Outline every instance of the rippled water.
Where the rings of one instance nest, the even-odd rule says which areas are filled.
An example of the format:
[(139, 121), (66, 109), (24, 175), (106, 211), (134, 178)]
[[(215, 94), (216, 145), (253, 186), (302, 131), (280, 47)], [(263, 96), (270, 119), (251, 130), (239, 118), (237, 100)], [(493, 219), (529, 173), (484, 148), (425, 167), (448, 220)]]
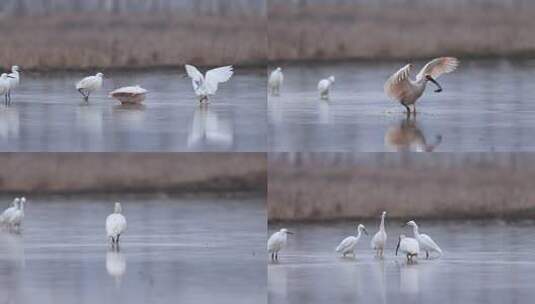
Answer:
[[(27, 204), (24, 229), (21, 235), (0, 232), (0, 303), (213, 303), (265, 303), (266, 274), (265, 251), (265, 214), (262, 199), (188, 199), (168, 197), (131, 197), (59, 198), (31, 198)], [(127, 232), (121, 237), (120, 252), (108, 251), (104, 227), (105, 218), (113, 209), (112, 201), (122, 198), (123, 212), (128, 222)]]
[[(393, 73), (406, 64), (406, 62), (366, 62), (326, 64), (312, 63), (283, 66), (285, 74), (285, 83), (280, 97), (268, 97), (268, 114), (270, 151), (364, 151), (368, 152), (405, 150), (422, 151), (535, 151), (535, 135), (532, 131), (535, 126), (535, 84), (532, 80), (535, 69), (535, 61), (480, 60), (476, 61), (465, 60), (456, 72), (438, 78), (444, 90), (440, 95), (428, 89), (418, 102), (418, 114), (415, 119), (407, 120), (403, 108), (386, 97), (383, 91), (384, 82)], [(336, 78), (330, 101), (323, 101), (319, 99), (316, 87), (319, 80), (333, 74)], [(415, 62), (418, 71), (426, 62)]]
[[(288, 248), (279, 255), (279, 263), (271, 263), (268, 268), (268, 291), (270, 304), (289, 303), (511, 303), (529, 303), (535, 294), (532, 283), (535, 278), (534, 246), (531, 237), (535, 222), (508, 224), (498, 222), (444, 222), (440, 223), (420, 222), (420, 232), (429, 234), (444, 250), (444, 255), (441, 259), (419, 260), (417, 264), (407, 265), (400, 256), (395, 257), (394, 252), (398, 235), (402, 232), (401, 223), (387, 222), (388, 242), (384, 260), (374, 258), (370, 245), (371, 236), (377, 231), (376, 223), (365, 223), (371, 235), (363, 239), (357, 244), (356, 259), (339, 257), (333, 250), (345, 236), (355, 234), (355, 223), (340, 222), (328, 224), (284, 224), (297, 233), (289, 239)], [(273, 225), (269, 228), (271, 233), (282, 225)], [(412, 234), (408, 228), (405, 233)]]
[[(220, 86), (217, 94), (207, 106), (200, 106), (193, 92), (190, 79), (182, 78), (183, 71), (120, 72), (106, 71), (104, 88), (92, 96), (89, 104), (83, 103), (80, 95), (74, 88), (74, 84), (85, 75), (76, 73), (53, 74), (49, 75), (23, 74), (21, 86), (13, 93), (13, 104), (7, 108), (1, 102), (0, 109), (0, 151), (183, 151), (266, 151), (266, 106), (265, 69), (239, 69), (231, 81)], [(142, 106), (122, 106), (116, 101), (107, 97), (107, 93), (118, 87), (138, 84), (150, 91)]]

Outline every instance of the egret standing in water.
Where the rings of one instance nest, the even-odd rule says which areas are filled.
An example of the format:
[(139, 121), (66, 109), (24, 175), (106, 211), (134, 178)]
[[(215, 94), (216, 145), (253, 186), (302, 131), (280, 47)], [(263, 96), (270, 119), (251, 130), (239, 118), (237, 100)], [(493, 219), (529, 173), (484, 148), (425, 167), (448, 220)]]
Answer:
[(114, 213), (110, 214), (106, 219), (106, 230), (108, 239), (111, 240), (112, 246), (118, 248), (120, 236), (124, 233), (127, 227), (127, 223), (125, 217), (121, 214), (122, 210), (120, 202), (116, 202), (114, 208)]
[(192, 83), (195, 93), (199, 98), (200, 103), (207, 102), (210, 95), (215, 95), (218, 88), (219, 83), (223, 83), (228, 81), (233, 75), (233, 66), (226, 66), (217, 68), (207, 71), (205, 76), (195, 67), (191, 65), (184, 65), (188, 76), (192, 79)]
[(360, 223), (357, 227), (357, 236), (349, 236), (344, 239), (336, 248), (336, 252), (341, 253), (343, 257), (350, 253), (355, 257), (355, 248), (357, 244), (361, 237), (362, 232), (363, 232), (367, 235), (369, 234), (368, 233), (364, 225)]
[(329, 99), (329, 93), (331, 88), (335, 81), (335, 77), (333, 76), (331, 76), (326, 79), (323, 79), (319, 81), (318, 85), (318, 89), (320, 96), (321, 99)]
[(21, 200), (17, 203), (17, 208), (13, 211), (8, 219), (8, 223), (10, 227), (10, 229), (13, 229), (18, 232), (21, 228), (24, 217), (24, 205), (26, 201), (25, 197), (23, 197), (19, 199)]
[(273, 261), (278, 260), (278, 255), (279, 251), (286, 247), (288, 234), (293, 234), (295, 233), (289, 231), (285, 228), (283, 228), (279, 230), (281, 231), (276, 232), (268, 239), (267, 246), (268, 253), (271, 255), (271, 260)]
[(437, 252), (440, 256), (442, 255), (442, 251), (440, 247), (426, 234), (420, 234), (418, 228), (417, 223), (416, 225), (415, 221), (412, 220), (408, 222), (407, 221), (406, 225), (411, 226), (413, 229), (414, 238), (418, 240), (421, 249), (426, 252), (426, 259), (429, 259), (430, 253), (431, 252)]
[[(417, 75), (415, 81), (409, 78), (413, 65), (411, 64), (406, 65), (390, 77), (386, 82), (384, 86), (385, 93), (391, 98), (404, 106), (407, 110), (407, 115), (411, 115), (411, 112), (416, 113), (416, 101), (422, 96), (428, 82), (434, 83), (437, 87), (436, 92), (441, 92), (442, 88), (436, 80), (441, 74), (453, 72), (457, 67), (459, 63), (458, 59), (453, 57), (441, 57), (433, 60), (426, 64), (423, 68)], [(410, 105), (414, 106), (412, 112), (411, 110)]]
[(97, 73), (97, 74), (93, 76), (89, 76), (84, 78), (76, 84), (76, 88), (84, 98), (85, 102), (88, 102), (91, 93), (98, 90), (102, 88), (103, 80), (103, 74), (101, 73)]
[(387, 236), (385, 228), (385, 221), (386, 211), (383, 211), (381, 215), (381, 220), (379, 228), (379, 230), (373, 237), (371, 241), (371, 246), (376, 252), (376, 256), (381, 257), (385, 256), (384, 255), (384, 250), (387, 238)]
[(10, 79), (12, 79), (13, 78), (6, 73), (4, 73), (0, 75), (0, 96), (3, 95), (4, 95), (5, 100), (5, 104), (8, 105), (9, 103), (10, 97), (9, 99), (10, 85)]
[(20, 200), (17, 196), (12, 202), (9, 207), (2, 212), (2, 214), (0, 214), (0, 225), (4, 226), (9, 224), (9, 222), (8, 222), (12, 215), (18, 207), (18, 205)]
[(284, 76), (281, 68), (277, 67), (276, 69), (272, 71), (268, 80), (268, 88), (271, 94), (271, 95), (276, 96), (280, 95), (280, 89), (283, 84), (284, 80)]
[(8, 92), (9, 103), (11, 103), (11, 91), (12, 91), (19, 85), (20, 81), (20, 75), (19, 68), (17, 65), (13, 65), (11, 70), (12, 72), (8, 75), (9, 77), (9, 82), (10, 86)]
[(406, 255), (407, 261), (409, 263), (415, 262), (413, 257), (417, 257), (419, 253), (420, 249), (419, 244), (417, 240), (413, 238), (407, 237), (403, 234), (399, 236), (398, 245), (397, 243), (395, 255), (397, 256), (399, 250), (400, 251), (405, 255)]

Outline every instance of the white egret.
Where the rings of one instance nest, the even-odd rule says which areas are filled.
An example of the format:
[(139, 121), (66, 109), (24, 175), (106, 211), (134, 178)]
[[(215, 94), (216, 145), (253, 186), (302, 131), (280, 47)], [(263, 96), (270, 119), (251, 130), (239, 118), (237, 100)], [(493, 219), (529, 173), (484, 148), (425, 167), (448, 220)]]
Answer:
[(440, 247), (426, 234), (420, 234), (418, 228), (418, 227), (414, 220), (412, 220), (408, 222), (407, 221), (406, 225), (411, 226), (413, 229), (414, 238), (418, 240), (421, 250), (425, 251), (426, 253), (426, 259), (429, 259), (430, 254), (428, 253), (432, 252), (436, 252), (440, 255), (442, 255), (442, 251)]
[(0, 75), (0, 96), (3, 95), (4, 95), (6, 105), (9, 104), (9, 100), (10, 100), (9, 96), (10, 86), (10, 79), (12, 79), (13, 78), (6, 73), (4, 73)]
[(116, 99), (122, 103), (120, 104), (138, 104), (142, 103), (145, 99), (148, 92), (149, 91), (143, 88), (138, 85), (134, 86), (121, 87), (109, 93), (109, 96)]
[(188, 76), (192, 79), (192, 85), (196, 95), (198, 96), (200, 102), (207, 102), (210, 95), (215, 95), (218, 88), (219, 83), (223, 83), (228, 81), (232, 77), (234, 72), (232, 66), (226, 66), (213, 69), (207, 71), (205, 76), (195, 67), (191, 65), (185, 65), (186, 72)]
[(86, 102), (88, 102), (91, 93), (98, 90), (102, 88), (103, 80), (103, 74), (101, 73), (97, 73), (97, 74), (93, 76), (89, 76), (84, 78), (76, 84), (76, 88), (80, 93), (83, 97)]
[(18, 207), (18, 205), (20, 200), (17, 196), (12, 202), (9, 207), (2, 212), (2, 214), (0, 214), (0, 225), (6, 225), (10, 223), (8, 222), (12, 215)]
[(355, 256), (355, 248), (358, 242), (361, 237), (362, 232), (363, 232), (367, 235), (369, 234), (368, 233), (364, 225), (360, 224), (357, 227), (357, 235), (355, 236), (349, 236), (344, 239), (336, 248), (336, 252), (341, 253), (343, 257), (350, 253), (354, 256)]
[(20, 81), (20, 75), (19, 68), (17, 65), (13, 65), (11, 69), (11, 73), (7, 75), (9, 76), (9, 82), (10, 86), (9, 87), (8, 94), (9, 102), (11, 102), (11, 91), (13, 90), (19, 85)]
[(407, 237), (403, 234), (399, 236), (399, 238), (398, 243), (396, 247), (396, 257), (398, 253), (398, 251), (401, 251), (405, 256), (406, 254), (407, 262), (409, 263), (414, 262), (414, 257), (417, 257), (419, 253), (420, 249), (418, 241), (414, 238)]
[(391, 98), (404, 106), (407, 110), (407, 114), (410, 115), (411, 111), (409, 105), (413, 106), (412, 112), (416, 114), (416, 108), (415, 103), (422, 95), (425, 90), (426, 86), (429, 81), (433, 83), (437, 86), (436, 93), (441, 92), (442, 88), (436, 80), (441, 74), (453, 72), (457, 67), (459, 63), (458, 59), (453, 57), (441, 57), (432, 60), (424, 66), (420, 72), (417, 75), (415, 81), (409, 78), (413, 65), (411, 64), (406, 65), (390, 77), (386, 82), (384, 86), (385, 93)]
[(272, 261), (278, 260), (278, 255), (279, 251), (286, 247), (288, 234), (295, 234), (292, 232), (287, 230), (286, 228), (283, 228), (279, 230), (281, 231), (276, 232), (269, 237), (267, 244), (267, 248), (268, 252), (271, 256), (271, 260), (274, 260)]
[(385, 228), (385, 221), (386, 211), (383, 211), (381, 215), (381, 221), (379, 226), (379, 230), (373, 237), (371, 241), (371, 247), (376, 251), (376, 255), (380, 257), (384, 257), (384, 250), (387, 239), (387, 236)]
[(283, 84), (284, 80), (284, 76), (281, 68), (277, 67), (276, 69), (272, 71), (269, 77), (268, 82), (268, 87), (270, 91), (270, 92), (273, 96), (277, 96), (280, 95), (280, 89)]
[(17, 209), (13, 211), (8, 219), (8, 223), (11, 229), (15, 229), (15, 231), (19, 231), (23, 221), (24, 217), (24, 205), (26, 201), (25, 197), (22, 197), (18, 203), (17, 204)]
[(335, 77), (333, 76), (331, 76), (326, 79), (323, 79), (319, 81), (318, 85), (318, 89), (320, 96), (321, 99), (328, 99), (330, 90), (335, 81)]
[(114, 208), (114, 213), (110, 214), (106, 219), (106, 230), (108, 239), (111, 239), (112, 247), (119, 246), (119, 239), (121, 235), (126, 231), (127, 225), (126, 218), (121, 214), (122, 210), (120, 202), (116, 202)]

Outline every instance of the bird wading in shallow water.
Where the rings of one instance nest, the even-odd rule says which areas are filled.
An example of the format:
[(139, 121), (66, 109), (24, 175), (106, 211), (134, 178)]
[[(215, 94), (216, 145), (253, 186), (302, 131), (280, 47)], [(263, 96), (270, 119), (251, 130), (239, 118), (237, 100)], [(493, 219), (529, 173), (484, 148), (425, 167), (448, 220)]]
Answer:
[(429, 259), (430, 255), (430, 252), (435, 252), (439, 254), (440, 257), (442, 255), (442, 251), (440, 247), (433, 241), (431, 237), (426, 234), (420, 234), (419, 231), (418, 227), (414, 220), (409, 221), (405, 224), (413, 228), (414, 239), (415, 238), (418, 242), (421, 250), (426, 252), (426, 259)]
[(269, 77), (268, 82), (268, 88), (272, 96), (279, 96), (280, 94), (280, 90), (283, 84), (284, 80), (284, 75), (281, 68), (277, 67), (276, 69), (272, 71)]
[(318, 89), (320, 96), (321, 99), (329, 99), (329, 96), (330, 90), (335, 81), (335, 77), (333, 76), (331, 76), (326, 79), (323, 79), (319, 81), (318, 85)]
[(185, 65), (186, 72), (188, 76), (192, 79), (192, 85), (196, 95), (198, 96), (200, 102), (208, 102), (208, 98), (216, 93), (218, 89), (218, 84), (226, 82), (233, 76), (233, 66), (226, 66), (213, 69), (206, 72), (205, 76), (195, 67), (191, 65)]
[(368, 233), (364, 225), (360, 224), (357, 227), (357, 235), (355, 236), (349, 236), (342, 240), (340, 244), (335, 248), (336, 252), (341, 253), (343, 257), (350, 253), (355, 257), (355, 248), (361, 237), (362, 232), (363, 232), (367, 235), (369, 234)]
[(111, 241), (112, 247), (118, 249), (120, 236), (125, 232), (127, 225), (126, 218), (122, 214), (122, 208), (120, 203), (116, 202), (114, 206), (114, 213), (110, 214), (106, 219), (106, 230), (108, 239)]
[[(430, 82), (434, 83), (437, 87), (436, 92), (441, 92), (442, 88), (436, 79), (443, 74), (453, 72), (459, 64), (458, 59), (453, 57), (441, 57), (432, 60), (426, 64), (418, 74), (414, 80), (410, 79), (410, 74), (414, 65), (408, 64), (392, 75), (386, 82), (384, 86), (384, 90), (387, 96), (403, 105), (407, 110), (407, 114), (416, 113), (416, 102), (421, 97), (425, 90), (427, 83)], [(412, 106), (413, 110), (409, 107)]]
[(281, 231), (276, 232), (269, 237), (267, 244), (267, 250), (271, 257), (271, 260), (274, 261), (278, 260), (278, 254), (282, 249), (286, 247), (288, 234), (294, 234), (293, 232), (289, 231), (285, 228), (283, 228), (279, 230)]
[(379, 230), (373, 237), (371, 241), (371, 245), (372, 249), (374, 249), (376, 253), (376, 256), (381, 257), (385, 256), (384, 255), (384, 249), (386, 244), (387, 236), (385, 228), (385, 221), (386, 211), (383, 211), (381, 215), (381, 221), (379, 226)]
[(8, 74), (9, 78), (9, 89), (7, 95), (8, 95), (9, 103), (11, 103), (11, 93), (20, 83), (20, 71), (19, 66), (15, 65), (11, 67), (11, 72), (12, 73)]
[(4, 73), (0, 75), (0, 96), (3, 95), (4, 95), (5, 101), (5, 105), (9, 105), (10, 101), (9, 92), (10, 94), (10, 79), (12, 79), (12, 76), (10, 76), (6, 73)]
[(103, 80), (103, 74), (101, 73), (97, 73), (97, 74), (93, 76), (89, 76), (84, 78), (76, 84), (76, 88), (83, 97), (85, 101), (85, 102), (89, 102), (89, 98), (91, 93), (96, 91), (102, 88)]
[(403, 234), (399, 236), (398, 243), (396, 247), (395, 255), (397, 256), (399, 250), (400, 251), (405, 255), (407, 260), (407, 263), (413, 263), (415, 262), (414, 258), (418, 256), (420, 249), (419, 244), (417, 240), (413, 238), (407, 237)]

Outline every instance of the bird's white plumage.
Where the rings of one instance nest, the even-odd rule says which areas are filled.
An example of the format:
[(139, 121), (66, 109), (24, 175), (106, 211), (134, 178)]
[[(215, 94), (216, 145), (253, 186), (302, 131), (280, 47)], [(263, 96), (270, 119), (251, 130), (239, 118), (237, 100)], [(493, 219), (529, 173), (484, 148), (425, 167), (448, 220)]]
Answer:
[(232, 66), (226, 66), (213, 69), (207, 71), (205, 76), (195, 67), (191, 65), (185, 65), (186, 72), (188, 76), (192, 79), (192, 85), (196, 95), (202, 98), (206, 98), (211, 95), (213, 95), (217, 92), (219, 84), (226, 82), (232, 78), (234, 72)]
[(20, 84), (20, 76), (19, 67), (15, 65), (16, 66), (12, 66), (11, 73), (7, 76), (9, 76), (10, 90), (12, 90)]
[(0, 75), (0, 95), (4, 95), (8, 93), (10, 88), (10, 84), (8, 74), (6, 73), (4, 73)]
[(413, 228), (413, 230), (414, 238), (419, 241), (420, 248), (421, 250), (426, 252), (426, 256), (428, 252), (435, 252), (439, 254), (440, 255), (442, 255), (442, 251), (440, 247), (433, 241), (431, 237), (426, 234), (421, 234), (420, 235), (418, 226), (414, 221), (410, 221), (406, 223)]
[(418, 241), (414, 238), (406, 237), (405, 235), (401, 235), (399, 241), (398, 246), (398, 250), (405, 255), (406, 255), (408, 260), (412, 260), (413, 257), (418, 255), (420, 250), (420, 247)]
[(268, 87), (272, 95), (279, 95), (280, 93), (280, 88), (282, 87), (284, 80), (284, 75), (281, 68), (277, 67), (276, 69), (272, 71), (268, 79)]
[(357, 227), (357, 235), (355, 236), (349, 236), (342, 240), (338, 246), (335, 248), (336, 252), (340, 253), (345, 256), (345, 255), (350, 253), (354, 255), (355, 248), (361, 237), (362, 233), (365, 229), (364, 225), (360, 224)]
[(376, 250), (377, 254), (377, 255), (382, 256), (383, 254), (387, 239), (387, 236), (385, 228), (385, 219), (386, 213), (384, 210), (381, 215), (381, 221), (379, 226), (379, 230), (373, 237), (371, 241), (371, 245), (372, 249)]
[(333, 76), (328, 77), (328, 78), (320, 80), (317, 87), (321, 98), (324, 99), (328, 98), (330, 90), (335, 81), (335, 77)]
[(268, 240), (267, 245), (268, 254), (269, 253), (277, 253), (285, 247), (287, 243), (287, 230), (284, 228), (279, 231), (272, 234)]
[(121, 213), (122, 211), (120, 203), (115, 203), (115, 208), (114, 213), (110, 214), (106, 219), (106, 227), (107, 237), (115, 239), (123, 233), (124, 233), (127, 227), (127, 222), (125, 217)]
[(86, 77), (79, 81), (76, 85), (76, 89), (78, 90), (82, 89), (86, 91), (91, 93), (92, 92), (98, 90), (102, 87), (103, 79), (103, 75), (102, 73), (98, 73), (95, 75)]
[(18, 203), (17, 202), (17, 207), (10, 215), (7, 220), (10, 227), (14, 228), (18, 228), (23, 225), (22, 224), (24, 217), (24, 205), (26, 201), (25, 197), (22, 197)]
[(0, 224), (4, 225), (9, 224), (9, 219), (10, 219), (12, 215), (18, 207), (19, 202), (20, 200), (19, 198), (15, 198), (7, 209), (4, 210), (0, 216)]

